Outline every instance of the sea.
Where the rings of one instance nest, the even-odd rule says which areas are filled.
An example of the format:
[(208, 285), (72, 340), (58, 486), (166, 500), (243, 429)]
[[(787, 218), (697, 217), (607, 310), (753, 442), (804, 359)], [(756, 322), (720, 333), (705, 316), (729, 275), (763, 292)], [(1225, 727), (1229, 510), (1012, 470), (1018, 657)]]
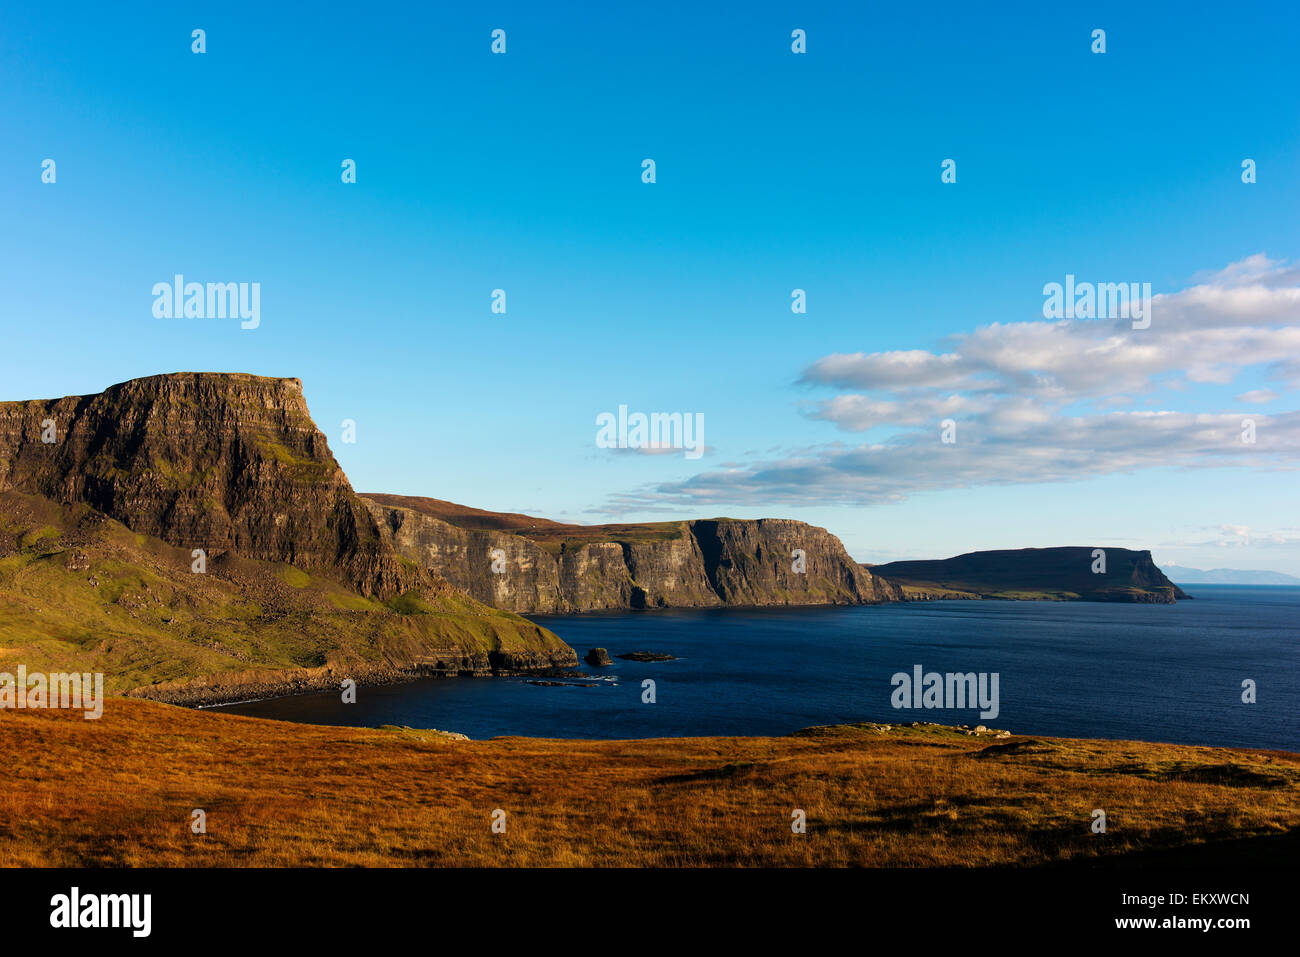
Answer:
[[(611, 667), (582, 666), (582, 677), (546, 686), (553, 678), (431, 678), (387, 686), (360, 686), (355, 703), (344, 703), (338, 692), (305, 694), (225, 706), (225, 712), (317, 724), (430, 728), (460, 732), (476, 739), (504, 736), (592, 739), (783, 735), (811, 726), (861, 722), (983, 725), (1020, 734), (1118, 739), (1300, 751), (1300, 586), (1191, 585), (1183, 587), (1194, 599), (1171, 605), (1014, 601), (943, 601), (824, 608), (674, 610), (535, 617), (579, 652), (602, 646), (613, 656), (642, 651), (672, 656), (674, 660), (649, 662), (615, 659)], [(918, 665), (922, 673), (983, 675), (990, 694), (997, 674), (997, 713), (951, 698), (934, 707), (899, 707), (925, 703), (895, 677), (914, 677)]]

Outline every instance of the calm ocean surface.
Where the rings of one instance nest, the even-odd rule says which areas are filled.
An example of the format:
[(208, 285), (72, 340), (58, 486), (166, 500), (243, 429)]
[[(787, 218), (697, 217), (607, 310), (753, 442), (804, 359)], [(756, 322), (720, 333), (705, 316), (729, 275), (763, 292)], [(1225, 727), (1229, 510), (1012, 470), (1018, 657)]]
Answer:
[[(1021, 733), (1300, 750), (1300, 587), (1184, 586), (1195, 600), (1172, 605), (959, 601), (823, 609), (675, 611), (537, 618), (583, 655), (592, 647), (606, 647), (612, 655), (641, 650), (671, 653), (680, 660), (651, 664), (616, 660), (613, 668), (582, 668), (601, 679), (599, 687), (540, 687), (521, 679), (430, 679), (396, 686), (359, 688), (357, 704), (343, 705), (337, 693), (305, 695), (230, 706), (227, 712), (320, 724), (432, 727), (483, 738), (501, 735), (586, 738), (785, 734), (812, 725), (861, 721), (985, 724)], [(891, 675), (919, 664), (927, 671), (1000, 673), (1000, 715), (982, 720), (976, 710), (893, 709)], [(1240, 686), (1247, 677), (1257, 682), (1258, 703), (1242, 704)], [(644, 678), (656, 681), (656, 704), (641, 703)]]

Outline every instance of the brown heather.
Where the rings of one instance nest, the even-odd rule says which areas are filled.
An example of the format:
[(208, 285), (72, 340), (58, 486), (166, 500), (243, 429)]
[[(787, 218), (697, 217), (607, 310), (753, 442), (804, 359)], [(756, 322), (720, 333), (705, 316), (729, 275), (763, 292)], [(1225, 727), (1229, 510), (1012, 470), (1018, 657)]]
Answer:
[[(0, 803), (0, 859), (7, 865), (212, 866), (959, 866), (1131, 863), (1292, 864), (1300, 831), (1300, 754), (1108, 741), (972, 737), (937, 727), (883, 729), (873, 725), (813, 729), (783, 738), (710, 738), (597, 742), (506, 738), (459, 742), (430, 731), (307, 726), (183, 709), (148, 701), (109, 699), (102, 720), (86, 721), (79, 712), (0, 711), (0, 748), (12, 764)], [(508, 811), (506, 835), (492, 835), (489, 822), (495, 807)], [(808, 833), (791, 834), (790, 812), (797, 807), (807, 811)], [(190, 833), (193, 808), (206, 810), (208, 834)], [(1107, 811), (1107, 834), (1090, 833), (1093, 809)]]

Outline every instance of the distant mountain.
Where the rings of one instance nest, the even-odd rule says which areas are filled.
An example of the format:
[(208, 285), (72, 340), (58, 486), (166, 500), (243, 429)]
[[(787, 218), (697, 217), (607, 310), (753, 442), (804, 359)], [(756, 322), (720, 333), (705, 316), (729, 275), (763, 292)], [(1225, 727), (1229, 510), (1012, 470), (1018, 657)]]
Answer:
[(1300, 585), (1300, 578), (1278, 572), (1262, 570), (1248, 570), (1221, 568), (1206, 570), (1196, 569), (1178, 565), (1167, 565), (1167, 573), (1176, 581), (1185, 584), (1228, 584), (1251, 585)]
[(1105, 547), (1105, 570), (1093, 573), (1097, 563), (1094, 546), (1035, 548), (973, 552), (942, 560), (903, 561), (871, 566), (870, 571), (886, 581), (900, 586), (908, 599), (974, 598), (1155, 603), (1171, 603), (1188, 597), (1153, 562), (1150, 551)]

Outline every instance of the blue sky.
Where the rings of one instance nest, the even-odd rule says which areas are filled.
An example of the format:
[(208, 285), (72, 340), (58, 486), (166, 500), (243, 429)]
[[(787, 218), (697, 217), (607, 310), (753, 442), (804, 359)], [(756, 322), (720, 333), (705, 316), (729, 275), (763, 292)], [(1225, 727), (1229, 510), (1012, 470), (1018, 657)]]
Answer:
[[(655, 4), (620, 11), (501, 3), (465, 12), (422, 5), (307, 11), (241, 4), (112, 8), (82, 4), (8, 9), (0, 39), (0, 274), (1, 400), (86, 393), (135, 376), (199, 369), (301, 377), (312, 412), (358, 490), (419, 494), (573, 521), (786, 515), (831, 528), (861, 561), (943, 556), (977, 548), (1089, 543), (1153, 548), (1159, 562), (1300, 571), (1295, 471), (1300, 445), (1292, 333), (1299, 324), (1300, 13), (1293, 4), (1179, 5), (933, 5), (920, 12), (831, 4)], [(1147, 338), (1097, 323), (1044, 331), (1042, 287), (1069, 274), (1097, 282), (1145, 281), (1165, 297)], [(635, 411), (703, 413), (708, 453), (700, 459), (597, 449), (595, 417), (622, 404)], [(153, 317), (151, 287), (177, 273), (198, 281), (261, 283), (261, 324)], [(903, 355), (920, 369), (942, 354), (973, 371), (968, 379), (888, 377)], [(939, 406), (954, 402), (957, 444), (939, 447)], [(1257, 447), (1228, 447), (1243, 416), (1258, 421)], [(792, 29), (807, 30), (807, 54), (790, 52)], [(807, 314), (790, 312), (793, 288), (807, 290)], [(490, 53), (492, 29), (506, 30), (507, 54)], [(342, 159), (357, 161), (357, 183), (340, 182)], [(1256, 160), (1258, 182), (1241, 183), (1242, 159)], [(191, 53), (192, 29), (206, 30), (207, 53)], [(341, 442), (341, 420), (357, 421), (357, 443)], [(489, 311), (495, 288), (507, 292), (506, 315)], [(1106, 30), (1107, 53), (1090, 52), (1093, 29)], [(657, 183), (641, 182), (642, 159), (656, 160)], [(957, 183), (940, 183), (945, 158), (957, 161)], [(43, 159), (57, 161), (57, 182), (41, 183)]]

